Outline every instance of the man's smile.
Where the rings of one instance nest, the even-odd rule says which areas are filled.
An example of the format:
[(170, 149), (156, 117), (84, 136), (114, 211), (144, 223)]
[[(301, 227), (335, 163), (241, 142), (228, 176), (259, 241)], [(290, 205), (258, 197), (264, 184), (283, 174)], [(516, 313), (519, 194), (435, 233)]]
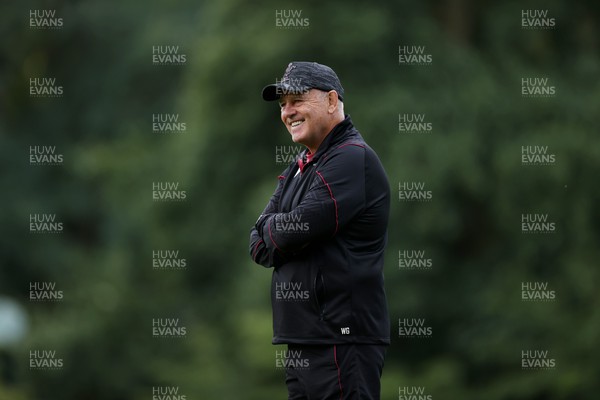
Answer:
[(305, 120), (303, 119), (299, 120), (297, 120), (290, 123), (289, 122), (289, 126), (292, 128), (295, 128), (301, 125)]

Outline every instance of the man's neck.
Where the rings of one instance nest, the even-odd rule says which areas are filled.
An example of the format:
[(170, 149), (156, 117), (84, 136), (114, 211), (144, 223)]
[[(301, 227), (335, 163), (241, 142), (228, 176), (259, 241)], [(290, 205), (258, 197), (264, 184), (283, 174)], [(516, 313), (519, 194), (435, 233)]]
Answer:
[(310, 146), (306, 146), (308, 149), (309, 153), (314, 154), (316, 153), (318, 149), (325, 139), (337, 125), (343, 121), (344, 121), (345, 117), (344, 115), (333, 120), (325, 134), (322, 136), (320, 142), (315, 145)]

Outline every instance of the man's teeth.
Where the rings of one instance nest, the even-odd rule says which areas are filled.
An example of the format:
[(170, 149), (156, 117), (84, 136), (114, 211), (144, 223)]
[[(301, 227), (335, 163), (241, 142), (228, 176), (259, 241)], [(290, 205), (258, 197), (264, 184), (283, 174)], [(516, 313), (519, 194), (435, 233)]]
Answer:
[(295, 127), (299, 125), (303, 122), (305, 121), (303, 120), (297, 120), (299, 121), (295, 121), (291, 123), (291, 127)]

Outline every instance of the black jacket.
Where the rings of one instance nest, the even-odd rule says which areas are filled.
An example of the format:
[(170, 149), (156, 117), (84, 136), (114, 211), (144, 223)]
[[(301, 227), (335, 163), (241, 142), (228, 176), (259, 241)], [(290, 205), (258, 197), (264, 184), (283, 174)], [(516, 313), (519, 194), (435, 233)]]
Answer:
[(389, 344), (390, 329), (383, 275), (384, 260), (390, 200), (390, 189), (385, 172), (376, 154), (365, 142), (353, 125), (350, 117), (346, 116), (326, 137), (311, 160), (304, 165), (301, 173), (298, 162), (291, 164), (280, 176), (276, 190), (251, 232), (250, 241), (250, 253), (254, 261), (266, 267), (274, 267), (271, 292), (273, 313), (273, 343), (318, 344), (358, 343), (375, 344)]

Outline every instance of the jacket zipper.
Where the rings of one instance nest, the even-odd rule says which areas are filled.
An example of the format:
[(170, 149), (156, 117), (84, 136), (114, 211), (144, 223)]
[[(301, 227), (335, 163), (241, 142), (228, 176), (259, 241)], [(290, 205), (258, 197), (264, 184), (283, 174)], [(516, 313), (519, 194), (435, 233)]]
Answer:
[(320, 278), (321, 283), (322, 287), (323, 297), (324, 299), (326, 295), (326, 289), (323, 275), (319, 269), (317, 274), (314, 279), (313, 284), (313, 291), (315, 295), (315, 299), (319, 313), (319, 320), (322, 321), (326, 318), (325, 317), (326, 303), (324, 302), (322, 308), (318, 297), (317, 283), (317, 279)]

